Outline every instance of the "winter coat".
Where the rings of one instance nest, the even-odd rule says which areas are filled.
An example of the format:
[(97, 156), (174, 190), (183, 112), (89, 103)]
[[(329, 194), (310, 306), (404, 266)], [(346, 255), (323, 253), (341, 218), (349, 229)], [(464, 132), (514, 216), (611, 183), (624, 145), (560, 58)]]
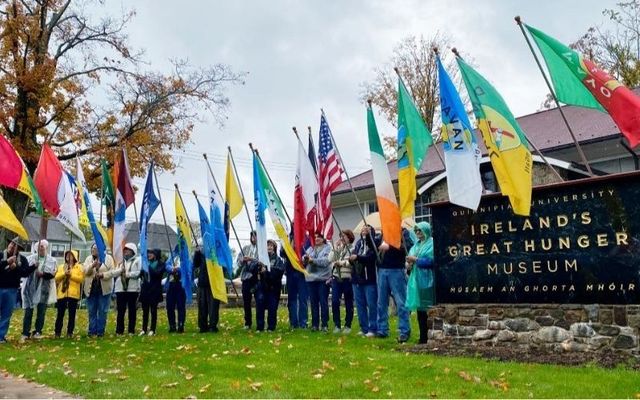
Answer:
[[(55, 281), (53, 279), (56, 273), (57, 265), (56, 259), (50, 256), (46, 256), (41, 259), (38, 254), (34, 254), (26, 258), (31, 268), (35, 266), (35, 269), (25, 280), (22, 287), (22, 305), (23, 309), (33, 308), (38, 304), (48, 304), (49, 295), (51, 290), (55, 291)], [(37, 271), (41, 272), (43, 276), (37, 277)]]
[[(59, 266), (55, 275), (55, 280), (57, 287), (57, 299), (61, 300), (66, 298), (70, 298), (79, 300), (81, 295), (81, 287), (84, 277), (82, 265), (76, 261), (73, 265), (70, 266), (66, 263)], [(76, 260), (78, 259), (79, 255), (78, 251), (72, 250), (69, 252), (73, 253)], [(70, 276), (66, 275), (66, 270), (70, 270)], [(66, 254), (70, 251), (65, 252), (65, 260), (66, 258)]]
[(336, 248), (332, 250), (329, 257), (332, 267), (332, 276), (339, 281), (345, 280), (350, 280), (352, 276), (353, 265), (350, 263), (349, 258), (353, 249), (353, 244), (346, 245), (340, 244), (336, 246)]
[(162, 280), (164, 276), (165, 268), (165, 263), (160, 260), (160, 250), (154, 250), (156, 257), (156, 261), (152, 262), (149, 262), (149, 269), (148, 273), (143, 271), (141, 272), (142, 280), (140, 295), (140, 303), (160, 303), (163, 299), (162, 284)]
[(114, 271), (115, 283), (115, 292), (140, 292), (140, 283), (141, 263), (139, 257), (134, 256), (128, 260), (125, 260), (116, 267)]
[(371, 234), (361, 238), (357, 241), (352, 254), (357, 256), (356, 260), (353, 262), (352, 281), (354, 284), (365, 285), (369, 285), (376, 284), (376, 266), (377, 256), (376, 249), (378, 245), (378, 239), (371, 239), (377, 236), (376, 235), (374, 228), (371, 228)]
[[(102, 295), (107, 295), (112, 293), (113, 287), (113, 278), (115, 274), (114, 261), (111, 255), (105, 254), (105, 260), (98, 269), (98, 273), (102, 273), (104, 275), (100, 281), (100, 284)], [(96, 272), (92, 265), (94, 261), (94, 257), (90, 254), (85, 260), (83, 264), (84, 280), (84, 293), (86, 297), (90, 296), (91, 288)]]
[(19, 255), (17, 257), (17, 267), (11, 270), (7, 269), (8, 265), (7, 259), (9, 258), (5, 249), (0, 255), (0, 289), (16, 289), (20, 287), (20, 279), (27, 276), (36, 269), (36, 266), (30, 266), (26, 257)]
[(325, 281), (331, 279), (331, 267), (329, 259), (329, 255), (331, 251), (331, 245), (326, 243), (322, 245), (310, 247), (306, 250), (306, 255), (313, 260), (306, 265), (306, 269), (308, 273), (305, 277), (306, 282)]

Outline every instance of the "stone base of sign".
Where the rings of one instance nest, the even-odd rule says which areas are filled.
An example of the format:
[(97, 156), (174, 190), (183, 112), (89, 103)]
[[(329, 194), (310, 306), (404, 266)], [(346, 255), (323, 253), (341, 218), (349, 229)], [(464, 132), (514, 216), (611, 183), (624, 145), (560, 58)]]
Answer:
[(557, 304), (441, 304), (429, 309), (429, 339), (433, 342), (438, 342), (469, 346), (495, 344), (508, 344), (533, 350), (537, 348), (551, 349), (558, 352), (621, 351), (640, 356), (640, 305), (609, 305), (595, 304), (589, 305)]

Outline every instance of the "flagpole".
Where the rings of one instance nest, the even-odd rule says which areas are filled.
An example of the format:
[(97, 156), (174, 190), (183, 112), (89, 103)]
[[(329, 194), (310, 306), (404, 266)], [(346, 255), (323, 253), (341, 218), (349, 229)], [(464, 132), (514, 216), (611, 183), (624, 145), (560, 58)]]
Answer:
[(530, 41), (524, 29), (520, 16), (516, 16), (515, 19), (526, 41), (531, 52), (542, 75), (553, 99), (571, 136), (575, 144), (580, 157), (586, 168), (590, 176), (595, 176), (580, 145), (566, 117), (553, 88), (543, 68), (537, 55), (534, 50)]
[(99, 222), (102, 227), (102, 214), (104, 195), (104, 179), (101, 179), (101, 193), (100, 191), (101, 196), (100, 201), (100, 205)]
[[(235, 285), (233, 282), (233, 276), (229, 276), (229, 280), (237, 298), (241, 297), (239, 296), (236, 287), (235, 289)], [(238, 238), (235, 228), (231, 222), (231, 225), (237, 240), (240, 247), (240, 252), (243, 256), (244, 258), (244, 254), (242, 250), (242, 247)], [(195, 190), (191, 190), (198, 203), (199, 201)], [(214, 182), (218, 191), (219, 191), (219, 189), (216, 182), (214, 177)], [(203, 248), (204, 246), (204, 237), (203, 239)], [(224, 268), (223, 270), (223, 278), (224, 276)], [(206, 262), (205, 264), (205, 269), (206, 267)], [(213, 223), (212, 221), (209, 223)], [(213, 173), (212, 176), (213, 178)]]
[(284, 203), (279, 195), (275, 186), (261, 158), (257, 149), (254, 149), (252, 143), (249, 143), (249, 146), (253, 152), (254, 152), (258, 159), (261, 165), (263, 170), (269, 181), (271, 185), (274, 190), (275, 195), (277, 196), (279, 201), (282, 205), (282, 209), (284, 210), (285, 215), (288, 220), (290, 226), (292, 224), (292, 220), (289, 215), (284, 204)]
[[(251, 220), (250, 214), (247, 207), (244, 193), (238, 175), (236, 167), (231, 148), (232, 147), (228, 146), (228, 150), (232, 165), (232, 166), (237, 183), (240, 190), (241, 195), (243, 204), (247, 215), (248, 221), (252, 232), (254, 229)], [(206, 153), (205, 155), (205, 160), (206, 158)], [(212, 175), (213, 177), (213, 173), (211, 171)], [(208, 168), (211, 170), (211, 167)], [(219, 188), (218, 191), (220, 192)], [(214, 180), (215, 182), (215, 177)], [(217, 188), (217, 183), (216, 186)]]
[[(229, 218), (229, 222), (232, 229), (238, 245), (240, 249), (240, 253), (244, 256), (241, 243), (238, 235), (232, 220), (233, 219)], [(216, 179), (205, 153), (205, 158), (208, 168), (210, 174), (213, 180), (215, 186), (218, 193), (221, 193)], [(196, 196), (195, 190), (193, 192), (195, 197), (195, 194)]]
[(171, 242), (169, 231), (167, 223), (165, 211), (163, 205), (161, 192), (158, 181), (157, 174), (154, 168), (152, 166), (152, 170), (157, 190), (160, 203), (160, 206), (165, 227), (165, 231), (167, 238), (169, 246), (169, 250), (171, 258), (171, 262), (173, 263), (174, 254), (173, 253), (173, 246)]
[[(521, 131), (527, 141), (533, 148), (537, 154), (541, 157), (543, 161), (553, 172), (560, 181), (560, 182), (564, 182), (564, 180), (557, 170), (552, 166), (548, 160), (531, 140), (525, 131)], [(464, 61), (464, 59), (459, 53), (456, 47), (451, 49), (455, 56), (460, 59)]]
[(191, 224), (191, 221), (186, 210), (186, 207), (184, 206), (184, 202), (182, 197), (177, 183), (173, 183), (179, 198), (182, 204), (185, 215), (187, 218), (187, 222), (191, 231), (193, 240), (195, 241), (196, 247), (197, 248), (201, 247), (200, 246), (197, 241), (195, 232)]
[[(368, 225), (362, 208), (361, 209), (361, 204), (353, 186), (342, 157), (334, 137), (333, 136), (331, 129), (328, 129), (328, 132), (341, 165), (346, 178), (352, 193), (357, 203), (357, 207), (362, 219), (364, 226)], [(375, 239), (370, 230), (370, 235), (377, 258), (379, 258), (379, 252), (377, 247), (375, 244)], [(326, 116), (323, 109), (321, 107), (321, 113), (326, 120)]]

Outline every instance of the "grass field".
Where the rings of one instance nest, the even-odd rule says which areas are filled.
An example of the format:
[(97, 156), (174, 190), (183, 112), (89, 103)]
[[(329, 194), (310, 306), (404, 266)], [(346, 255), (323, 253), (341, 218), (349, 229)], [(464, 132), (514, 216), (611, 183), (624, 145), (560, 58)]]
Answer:
[[(113, 336), (115, 313), (111, 310), (105, 338), (99, 340), (86, 338), (86, 310), (78, 310), (77, 339), (46, 339), (18, 344), (18, 340), (22, 319), (22, 311), (14, 313), (9, 337), (13, 342), (0, 346), (0, 368), (75, 395), (91, 398), (156, 397), (171, 398), (198, 397), (258, 397), (262, 398), (305, 397), (432, 398), (455, 397), (527, 398), (640, 398), (640, 373), (622, 368), (607, 370), (593, 366), (577, 367), (509, 363), (471, 358), (438, 357), (405, 352), (393, 339), (366, 339), (352, 334), (348, 336), (301, 331), (290, 331), (285, 320), (286, 309), (280, 308), (279, 329), (274, 333), (247, 332), (242, 329), (242, 315), (240, 310), (221, 310), (221, 332), (214, 334), (197, 334), (195, 310), (188, 310), (186, 334), (167, 334), (165, 310), (159, 310), (159, 333), (156, 337)], [(50, 308), (47, 315), (46, 333), (52, 332), (54, 313)]]

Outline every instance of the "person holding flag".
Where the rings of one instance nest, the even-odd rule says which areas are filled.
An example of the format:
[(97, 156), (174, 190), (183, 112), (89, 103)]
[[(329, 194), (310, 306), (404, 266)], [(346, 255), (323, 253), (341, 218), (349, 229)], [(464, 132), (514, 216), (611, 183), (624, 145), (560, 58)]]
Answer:
[(54, 330), (55, 338), (60, 338), (61, 336), (64, 319), (67, 309), (68, 311), (66, 338), (72, 338), (74, 332), (77, 306), (81, 296), (81, 287), (84, 277), (82, 266), (79, 262), (79, 252), (76, 250), (67, 250), (64, 255), (64, 264), (58, 266), (55, 276), (55, 280), (57, 287), (57, 304), (56, 302), (57, 313)]
[(206, 258), (202, 249), (203, 243), (202, 239), (198, 239), (197, 246), (193, 258), (193, 266), (195, 273), (198, 277), (197, 293), (198, 311), (198, 325), (200, 333), (214, 332), (218, 332), (219, 312), (220, 300), (214, 298), (207, 268)]
[(128, 327), (127, 331), (131, 335), (135, 334), (136, 318), (136, 308), (138, 296), (140, 289), (140, 274), (141, 270), (140, 259), (137, 255), (137, 246), (133, 243), (129, 243), (124, 244), (123, 257), (123, 261), (117, 266), (113, 272), (115, 279), (116, 307), (117, 307), (116, 328), (116, 335), (120, 335), (124, 334), (124, 321), (125, 313), (128, 313)]
[(86, 298), (86, 302), (88, 315), (88, 336), (91, 337), (95, 336), (100, 337), (104, 336), (106, 325), (108, 312), (110, 305), (113, 286), (113, 280), (115, 267), (113, 258), (110, 254), (105, 254), (103, 260), (100, 256), (100, 251), (96, 242), (91, 247), (91, 253), (85, 260), (83, 264), (84, 280), (84, 293)]
[(247, 330), (251, 329), (252, 321), (252, 297), (257, 301), (256, 293), (258, 282), (258, 260), (257, 237), (256, 231), (250, 232), (250, 243), (244, 246), (238, 256), (236, 261), (237, 267), (240, 272), (240, 276), (242, 285), (241, 290), (243, 302), (244, 318), (244, 329)]
[(6, 336), (8, 331), (13, 311), (15, 307), (18, 289), (20, 285), (20, 279), (27, 276), (38, 267), (35, 265), (30, 266), (26, 257), (20, 255), (20, 250), (24, 251), (25, 247), (24, 242), (18, 237), (16, 237), (8, 243), (7, 249), (0, 253), (0, 344), (7, 343)]
[[(49, 303), (49, 295), (55, 293), (55, 283), (53, 279), (56, 272), (56, 260), (48, 254), (48, 241), (43, 239), (38, 242), (37, 253), (28, 257), (29, 266), (36, 266), (36, 269), (27, 277), (22, 286), (22, 306), (24, 310), (22, 338), (20, 340), (25, 340), (31, 337), (35, 339), (40, 339), (42, 335), (47, 307)], [(31, 332), (31, 327), (34, 309), (36, 309), (35, 331)]]
[[(174, 252), (170, 252), (170, 257), (166, 263), (165, 272), (167, 273), (166, 288), (166, 308), (170, 334), (175, 332), (184, 333), (184, 326), (186, 318), (186, 294), (181, 282), (183, 278), (179, 260), (178, 258), (173, 256)], [(199, 279), (198, 284), (198, 296), (200, 296), (200, 285), (206, 283)], [(198, 312), (200, 317), (200, 297), (198, 297)], [(177, 326), (176, 323), (176, 312), (177, 314)]]
[[(160, 249), (146, 250), (146, 255), (142, 255), (142, 259), (146, 257), (147, 271), (141, 271), (142, 280), (139, 300), (142, 306), (143, 315), (142, 316), (142, 329), (138, 336), (150, 335), (151, 336), (155, 335), (157, 323), (157, 312), (158, 304), (163, 300), (162, 287), (162, 281), (165, 271), (165, 264), (161, 257), (161, 253)], [(149, 313), (151, 317), (150, 326), (149, 323)]]

